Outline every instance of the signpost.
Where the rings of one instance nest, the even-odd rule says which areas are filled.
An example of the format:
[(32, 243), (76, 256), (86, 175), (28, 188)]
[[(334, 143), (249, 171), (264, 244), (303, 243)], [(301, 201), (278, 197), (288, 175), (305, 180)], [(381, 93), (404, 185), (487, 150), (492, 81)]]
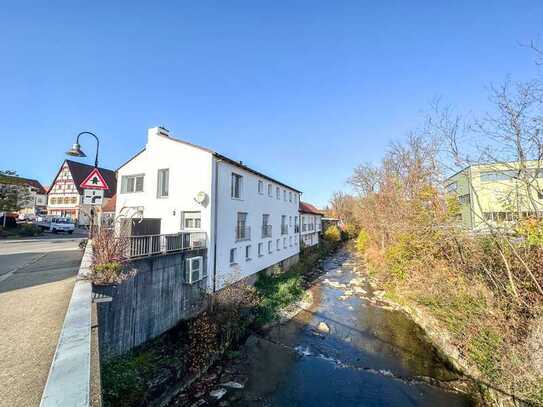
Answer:
[(85, 189), (108, 190), (109, 188), (104, 178), (96, 166), (79, 186)]
[(93, 233), (94, 216), (95, 214), (94, 207), (103, 205), (104, 191), (109, 189), (109, 186), (96, 166), (80, 185), (84, 190), (83, 204), (91, 205), (91, 215), (90, 236), (92, 239)]

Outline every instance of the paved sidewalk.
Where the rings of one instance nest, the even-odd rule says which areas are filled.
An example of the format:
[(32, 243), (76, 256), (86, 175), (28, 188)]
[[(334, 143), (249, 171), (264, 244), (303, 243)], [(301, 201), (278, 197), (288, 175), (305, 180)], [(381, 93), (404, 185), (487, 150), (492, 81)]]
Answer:
[[(4, 275), (4, 279), (0, 281), (0, 366), (0, 407), (38, 406), (56, 347), (82, 255), (82, 251), (77, 248), (78, 241), (73, 239), (71, 245), (52, 243), (48, 246), (36, 241), (31, 248), (20, 247), (16, 250), (24, 252), (27, 248), (29, 257), (20, 259), (16, 270)], [(22, 253), (14, 253), (0, 242), (0, 264), (9, 258), (12, 266), (18, 262), (13, 256), (22, 256)]]

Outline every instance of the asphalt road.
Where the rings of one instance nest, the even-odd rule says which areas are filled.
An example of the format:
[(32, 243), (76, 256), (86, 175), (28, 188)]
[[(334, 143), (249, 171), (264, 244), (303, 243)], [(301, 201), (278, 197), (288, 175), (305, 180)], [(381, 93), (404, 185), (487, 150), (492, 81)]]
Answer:
[(0, 406), (38, 406), (52, 360), (83, 252), (78, 247), (81, 238), (70, 236), (45, 235), (39, 238), (0, 241), (0, 333)]

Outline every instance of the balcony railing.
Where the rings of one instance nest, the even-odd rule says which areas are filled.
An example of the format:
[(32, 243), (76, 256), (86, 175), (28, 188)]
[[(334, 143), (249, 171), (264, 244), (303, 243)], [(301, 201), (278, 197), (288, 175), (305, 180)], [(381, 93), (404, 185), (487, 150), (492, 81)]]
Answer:
[(282, 224), (281, 227), (281, 235), (289, 234), (288, 233), (288, 225), (284, 224)]
[(300, 228), (299, 225), (295, 225), (294, 228), (294, 233), (298, 233), (300, 232)]
[(236, 226), (235, 231), (236, 237), (236, 241), (250, 240), (251, 236), (250, 231), (250, 227), (242, 226)]
[(267, 224), (262, 226), (262, 238), (270, 238), (272, 235), (272, 225)]
[(186, 233), (150, 235), (122, 237), (119, 239), (126, 239), (126, 250), (128, 258), (133, 258), (157, 255), (182, 251), (206, 248), (207, 236), (205, 232), (186, 232)]
[(307, 226), (308, 226), (307, 224), (303, 224), (302, 227), (302, 232), (306, 232), (307, 230)]

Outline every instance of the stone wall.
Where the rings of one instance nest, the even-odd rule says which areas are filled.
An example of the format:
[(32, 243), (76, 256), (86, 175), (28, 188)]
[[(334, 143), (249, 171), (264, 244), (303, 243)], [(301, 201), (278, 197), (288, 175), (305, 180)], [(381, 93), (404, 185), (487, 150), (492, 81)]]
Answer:
[(98, 296), (111, 297), (111, 302), (97, 302), (100, 351), (102, 360), (123, 354), (172, 328), (180, 321), (194, 316), (200, 312), (205, 305), (205, 296), (206, 278), (194, 284), (185, 283), (184, 276), (185, 260), (190, 257), (204, 256), (204, 270), (207, 266), (206, 249), (194, 251), (145, 258), (132, 261), (124, 269), (130, 276), (120, 284), (113, 286), (95, 286), (93, 290)]

